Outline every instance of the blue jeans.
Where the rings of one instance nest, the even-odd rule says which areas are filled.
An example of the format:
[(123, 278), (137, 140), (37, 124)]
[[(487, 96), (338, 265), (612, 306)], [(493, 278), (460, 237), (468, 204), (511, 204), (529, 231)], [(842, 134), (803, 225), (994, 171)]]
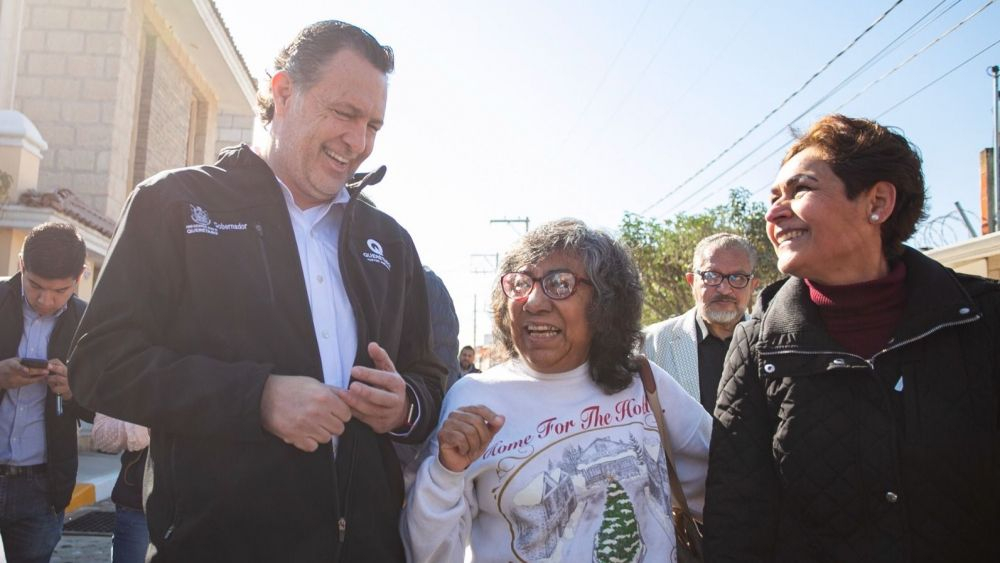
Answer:
[(47, 474), (34, 475), (13, 477), (0, 476), (0, 531), (7, 560), (13, 563), (48, 562), (61, 536), (63, 520), (63, 511), (56, 512), (47, 499), (48, 487)]
[(116, 513), (115, 526), (112, 543), (112, 563), (141, 563), (145, 561), (145, 557), (149, 542), (149, 535), (146, 518), (143, 511), (116, 504)]

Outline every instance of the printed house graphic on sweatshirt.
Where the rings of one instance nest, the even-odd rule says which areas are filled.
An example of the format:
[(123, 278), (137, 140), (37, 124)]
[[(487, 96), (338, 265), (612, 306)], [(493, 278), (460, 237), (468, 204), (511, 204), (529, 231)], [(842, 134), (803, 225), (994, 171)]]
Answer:
[(608, 477), (616, 477), (620, 480), (626, 480), (640, 475), (639, 462), (636, 452), (630, 444), (619, 442), (606, 437), (594, 441), (583, 451), (578, 467), (586, 481), (586, 485), (589, 489), (594, 483), (606, 484)]
[(546, 469), (516, 493), (511, 517), (515, 530), (515, 547), (519, 554), (529, 560), (551, 558), (562, 539), (567, 535), (567, 528), (579, 528), (584, 505), (589, 501), (603, 500), (610, 482), (622, 482), (644, 477), (644, 485), (651, 497), (661, 503), (665, 502), (663, 486), (666, 478), (666, 469), (658, 448), (642, 444), (634, 435), (630, 434), (627, 442), (604, 437), (593, 440), (586, 447), (569, 445), (563, 449), (560, 461), (556, 464), (549, 458)]
[(548, 469), (515, 496), (515, 504), (519, 505), (514, 510), (513, 516), (516, 527), (517, 549), (532, 559), (551, 557), (558, 540), (565, 534), (565, 528), (577, 506), (577, 496), (571, 475), (553, 465), (550, 460)]

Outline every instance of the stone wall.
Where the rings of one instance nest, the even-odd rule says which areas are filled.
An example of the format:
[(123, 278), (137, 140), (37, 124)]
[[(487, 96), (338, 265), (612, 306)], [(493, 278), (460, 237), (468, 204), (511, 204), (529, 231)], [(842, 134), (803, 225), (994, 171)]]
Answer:
[(216, 145), (216, 155), (222, 148), (243, 143), (250, 145), (252, 142), (254, 119), (252, 115), (244, 115), (220, 113), (218, 119), (218, 133)]
[(25, 114), (36, 126), (48, 145), (39, 173), (38, 188), (48, 192), (67, 187), (106, 217), (116, 218), (135, 184), (161, 170), (213, 161), (218, 148), (251, 140), (253, 126), (250, 107), (244, 115), (221, 114), (213, 77), (203, 75), (192, 58), (191, 46), (178, 40), (174, 26), (185, 21), (166, 21), (159, 11), (176, 0), (19, 0), (23, 25), (19, 33), (13, 108)]
[(136, 95), (138, 77), (143, 3), (139, 0), (26, 0), (20, 47), (14, 105), (34, 122), (49, 146), (39, 173), (39, 186), (47, 190), (70, 188), (89, 204), (111, 217), (116, 217), (129, 190)]
[(136, 182), (163, 170), (181, 167), (189, 164), (189, 141), (193, 140), (192, 128), (197, 126), (197, 102), (194, 89), (184, 70), (159, 37), (150, 33), (146, 38), (138, 120), (138, 134), (136, 140), (134, 177)]

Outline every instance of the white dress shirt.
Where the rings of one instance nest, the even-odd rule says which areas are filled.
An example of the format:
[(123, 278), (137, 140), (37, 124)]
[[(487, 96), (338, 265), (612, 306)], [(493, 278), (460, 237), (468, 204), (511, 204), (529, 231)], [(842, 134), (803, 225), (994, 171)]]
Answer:
[[(351, 196), (344, 187), (330, 202), (304, 210), (297, 206), (289, 189), (279, 178), (292, 224), (304, 276), (326, 384), (346, 389), (350, 382), (350, 371), (355, 362), (358, 342), (356, 321), (339, 266), (339, 236), (345, 210)], [(419, 402), (413, 393), (415, 420), (419, 419), (421, 410)], [(412, 429), (408, 428), (400, 432), (389, 432), (395, 436), (407, 437)], [(336, 436), (333, 443), (336, 450)]]
[(350, 198), (346, 189), (342, 189), (330, 202), (303, 210), (297, 206), (287, 186), (279, 179), (290, 217), (302, 267), (319, 350), (325, 384), (346, 389), (350, 380), (350, 371), (355, 361), (358, 339), (354, 312), (350, 303), (339, 267), (339, 235), (345, 208)]

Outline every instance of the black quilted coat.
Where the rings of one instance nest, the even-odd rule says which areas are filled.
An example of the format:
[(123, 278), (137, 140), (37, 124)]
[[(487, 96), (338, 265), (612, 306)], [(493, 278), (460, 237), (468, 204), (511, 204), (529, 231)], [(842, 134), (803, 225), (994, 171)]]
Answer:
[(902, 257), (907, 267), (907, 303), (904, 315), (886, 349), (867, 359), (846, 353), (827, 333), (802, 281), (794, 277), (764, 289), (753, 319), (738, 327), (724, 370), (715, 414), (705, 508), (705, 540), (707, 561), (828, 561), (833, 562), (1000, 561), (1000, 298), (1000, 283), (955, 273), (909, 248)]

